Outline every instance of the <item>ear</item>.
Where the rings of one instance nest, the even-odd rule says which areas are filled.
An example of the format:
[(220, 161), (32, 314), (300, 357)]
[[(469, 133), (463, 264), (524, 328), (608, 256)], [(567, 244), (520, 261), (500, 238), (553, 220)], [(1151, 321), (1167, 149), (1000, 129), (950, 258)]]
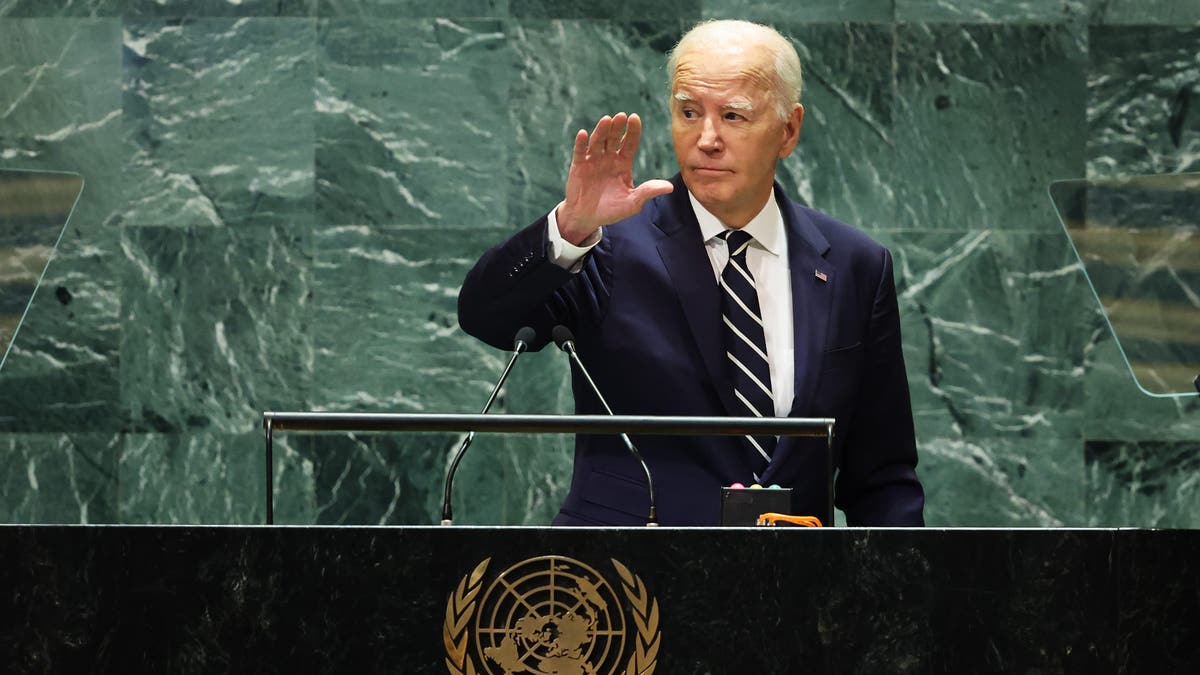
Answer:
[(783, 129), (783, 136), (778, 157), (781, 159), (785, 158), (791, 154), (797, 145), (800, 132), (804, 116), (804, 109), (801, 104), (796, 103), (788, 118), (785, 122)]

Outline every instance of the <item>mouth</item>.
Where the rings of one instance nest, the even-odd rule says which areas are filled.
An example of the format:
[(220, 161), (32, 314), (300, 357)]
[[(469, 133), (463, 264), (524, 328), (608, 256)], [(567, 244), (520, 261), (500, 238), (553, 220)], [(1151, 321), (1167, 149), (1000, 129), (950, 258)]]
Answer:
[(702, 176), (717, 176), (732, 173), (730, 170), (711, 167), (693, 167), (693, 172)]

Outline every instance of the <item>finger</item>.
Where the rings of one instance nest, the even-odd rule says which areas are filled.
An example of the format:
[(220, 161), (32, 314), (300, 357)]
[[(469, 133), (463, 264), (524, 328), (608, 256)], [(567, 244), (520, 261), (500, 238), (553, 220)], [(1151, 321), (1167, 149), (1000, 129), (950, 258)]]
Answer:
[(605, 114), (597, 123), (591, 135), (588, 148), (589, 154), (603, 154), (606, 141), (611, 125), (612, 118)]
[(574, 140), (572, 163), (578, 163), (584, 161), (586, 157), (589, 136), (586, 130), (580, 129), (577, 133)]
[(609, 153), (615, 153), (619, 151), (623, 134), (625, 130), (628, 117), (625, 112), (619, 112), (614, 116), (608, 137), (605, 143), (605, 151)]
[(639, 147), (642, 128), (640, 117), (636, 113), (629, 116), (625, 133), (620, 146), (620, 153), (631, 160), (634, 158)]

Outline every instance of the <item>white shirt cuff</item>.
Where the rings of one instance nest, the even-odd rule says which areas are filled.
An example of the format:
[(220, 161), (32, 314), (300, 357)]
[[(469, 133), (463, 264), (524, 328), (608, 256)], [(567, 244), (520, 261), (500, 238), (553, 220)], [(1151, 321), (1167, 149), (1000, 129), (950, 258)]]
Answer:
[(564, 202), (560, 202), (548, 215), (548, 236), (550, 244), (549, 259), (556, 265), (573, 273), (579, 272), (582, 267), (582, 261), (585, 256), (602, 238), (601, 232), (602, 228), (594, 233), (579, 246), (573, 244), (565, 240), (559, 231), (556, 214), (558, 208), (562, 206)]

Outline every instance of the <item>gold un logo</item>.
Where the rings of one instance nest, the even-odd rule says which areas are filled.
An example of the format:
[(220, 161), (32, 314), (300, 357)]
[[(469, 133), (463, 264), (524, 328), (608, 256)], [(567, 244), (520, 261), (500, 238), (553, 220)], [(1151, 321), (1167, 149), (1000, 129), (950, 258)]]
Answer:
[(658, 605), (639, 578), (614, 558), (610, 561), (621, 582), (619, 594), (597, 570), (577, 560), (561, 556), (541, 556), (521, 561), (502, 571), (484, 590), (483, 582), (491, 557), (481, 561), (458, 585), (447, 602), (443, 634), (449, 672), (454, 675), (521, 675), (649, 675), (654, 672), (660, 641)]

